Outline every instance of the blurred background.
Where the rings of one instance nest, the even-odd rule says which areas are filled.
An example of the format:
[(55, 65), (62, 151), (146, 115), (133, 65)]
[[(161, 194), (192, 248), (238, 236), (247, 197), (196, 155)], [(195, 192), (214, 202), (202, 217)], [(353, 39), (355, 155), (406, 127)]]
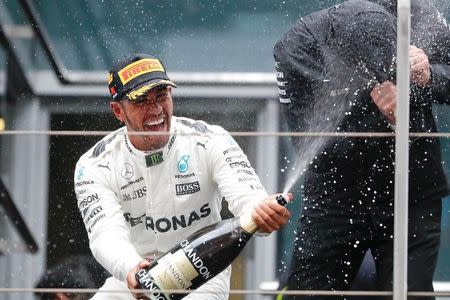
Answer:
[[(86, 232), (77, 208), (73, 187), (74, 166), (79, 157), (103, 136), (103, 131), (112, 131), (120, 126), (110, 111), (106, 82), (107, 68), (115, 59), (133, 52), (147, 52), (159, 57), (165, 63), (169, 76), (180, 85), (174, 92), (175, 114), (203, 120), (220, 125), (232, 132), (277, 132), (281, 130), (272, 50), (275, 43), (299, 17), (342, 1), (296, 0), (226, 0), (222, 1), (194, 0), (187, 1), (101, 0), (60, 1), (56, 0), (0, 0), (0, 271), (0, 288), (33, 288), (45, 271), (68, 258), (76, 256), (90, 256)], [(251, 290), (276, 287), (288, 263), (301, 200), (301, 180), (294, 186), (295, 202), (288, 206), (294, 216), (287, 227), (267, 238), (254, 238), (234, 264), (232, 288)], [(270, 193), (281, 191), (284, 185), (286, 165), (294, 158), (288, 137), (256, 135), (236, 135), (236, 140), (240, 143)], [(436, 284), (450, 282), (450, 205), (444, 201), (441, 254), (435, 276)], [(450, 132), (450, 110), (445, 107), (436, 107), (436, 116), (441, 132)], [(34, 299), (33, 293), (6, 292), (0, 292), (0, 299)], [(450, 141), (442, 137), (445, 162), (450, 164)], [(251, 295), (234, 295), (229, 299), (272, 299), (270, 296)], [(441, 0), (435, 2), (449, 20), (450, 5)], [(223, 216), (229, 216), (225, 208)]]

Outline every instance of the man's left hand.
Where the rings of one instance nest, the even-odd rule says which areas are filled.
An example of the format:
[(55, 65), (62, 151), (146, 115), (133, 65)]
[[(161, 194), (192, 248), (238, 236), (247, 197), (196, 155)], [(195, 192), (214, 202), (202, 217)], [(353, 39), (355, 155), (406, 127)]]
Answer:
[(413, 45), (410, 45), (409, 50), (410, 70), (410, 74), (411, 82), (416, 83), (419, 87), (424, 87), (428, 85), (431, 77), (431, 72), (428, 57), (425, 52), (421, 49)]

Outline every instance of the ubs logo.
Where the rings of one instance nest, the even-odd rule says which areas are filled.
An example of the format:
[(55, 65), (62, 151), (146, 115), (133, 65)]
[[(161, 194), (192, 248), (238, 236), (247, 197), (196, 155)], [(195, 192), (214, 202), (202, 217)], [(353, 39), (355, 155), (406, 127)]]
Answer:
[(132, 165), (128, 163), (124, 163), (124, 164), (121, 171), (121, 176), (125, 179), (129, 180), (130, 179), (134, 176), (134, 170)]
[(178, 170), (179, 172), (183, 173), (187, 172), (187, 171), (189, 167), (188, 163), (189, 157), (189, 155), (183, 155), (178, 162), (178, 166), (177, 164)]

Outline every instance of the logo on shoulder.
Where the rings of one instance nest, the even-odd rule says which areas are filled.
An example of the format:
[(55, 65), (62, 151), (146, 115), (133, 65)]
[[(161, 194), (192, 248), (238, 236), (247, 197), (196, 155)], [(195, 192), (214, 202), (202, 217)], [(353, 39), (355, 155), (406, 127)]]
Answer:
[(236, 152), (240, 151), (240, 148), (238, 147), (232, 147), (230, 148), (229, 148), (224, 151), (223, 150), (223, 155), (225, 156), (231, 152)]
[(97, 203), (100, 199), (97, 193), (89, 195), (83, 199), (79, 202), (79, 206), (78, 206), (80, 211), (82, 211), (86, 208), (91, 206), (92, 204)]
[(109, 170), (110, 172), (111, 170), (109, 166), (109, 161), (105, 164), (99, 164), (97, 165), (99, 169), (100, 168), (104, 168)]
[(188, 163), (190, 156), (188, 155), (183, 155), (178, 162), (177, 167), (179, 172), (184, 173), (188, 171), (189, 167)]
[(199, 146), (204, 148), (205, 151), (206, 149), (206, 145), (207, 141), (204, 143), (198, 142), (197, 140), (196, 146)]
[(280, 103), (284, 104), (288, 104), (292, 102), (290, 98), (284, 98), (280, 97), (279, 100)]
[(84, 167), (82, 167), (78, 169), (76, 177), (78, 181), (81, 181), (84, 177)]
[(229, 135), (228, 140), (229, 145), (237, 145), (237, 143), (231, 135), (230, 137)]
[(86, 185), (94, 184), (94, 181), (80, 181), (79, 183), (78, 181), (75, 185), (76, 187), (80, 187)]

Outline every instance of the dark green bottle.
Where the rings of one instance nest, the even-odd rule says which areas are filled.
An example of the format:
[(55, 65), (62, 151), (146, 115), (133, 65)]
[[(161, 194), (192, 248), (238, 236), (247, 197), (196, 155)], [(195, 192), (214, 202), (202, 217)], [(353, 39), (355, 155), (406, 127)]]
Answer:
[[(145, 295), (152, 300), (175, 300), (182, 299), (187, 294), (164, 293), (160, 290), (194, 290), (221, 272), (230, 265), (239, 254), (256, 231), (257, 227), (251, 217), (247, 215), (221, 221), (204, 228), (198, 231), (182, 241), (166, 253), (159, 258), (153, 261), (149, 267), (143, 269), (136, 273), (136, 278), (142, 289), (146, 289), (151, 290)], [(279, 195), (276, 199), (279, 204), (284, 206), (287, 202), (283, 196)]]

